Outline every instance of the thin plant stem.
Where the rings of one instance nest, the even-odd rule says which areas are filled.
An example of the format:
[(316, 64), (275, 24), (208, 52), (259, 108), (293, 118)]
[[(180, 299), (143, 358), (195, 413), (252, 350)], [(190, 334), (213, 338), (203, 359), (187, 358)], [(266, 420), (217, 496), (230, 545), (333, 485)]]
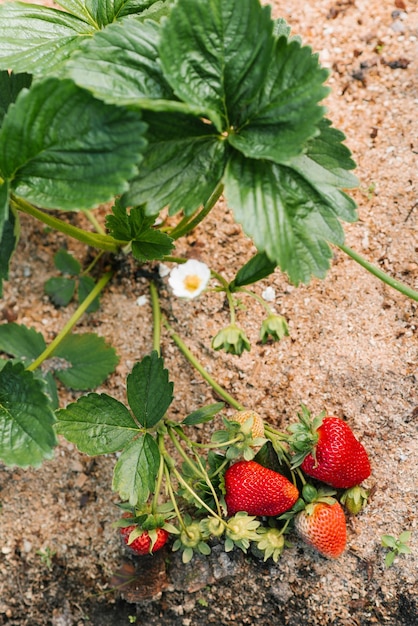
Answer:
[(149, 286), (150, 290), (152, 307), (153, 321), (153, 349), (157, 351), (158, 355), (160, 355), (161, 349), (161, 320), (162, 322), (161, 310), (158, 295), (158, 291), (154, 282), (150, 282)]
[(103, 255), (104, 254), (104, 250), (100, 250), (94, 258), (88, 267), (83, 271), (81, 275), (84, 276), (88, 275), (92, 270), (94, 267), (98, 262)]
[(207, 485), (208, 485), (214, 499), (215, 505), (216, 506), (219, 517), (222, 517), (222, 513), (221, 508), (217, 494), (208, 474), (205, 469), (201, 461), (201, 460), (196, 452), (194, 452), (197, 462), (204, 476), (205, 481)]
[(266, 303), (264, 299), (256, 293), (244, 288), (238, 288), (234, 291), (237, 292), (243, 293), (252, 298), (256, 300), (266, 311), (268, 315), (272, 315), (274, 313), (273, 312), (270, 306)]
[(225, 527), (227, 527), (227, 523), (208, 505), (202, 500), (188, 484), (181, 475), (176, 468), (173, 468), (173, 472), (179, 482), (193, 497), (200, 505), (208, 511), (210, 515), (220, 520)]
[(165, 318), (164, 323), (167, 329), (169, 330), (171, 338), (185, 357), (190, 363), (201, 375), (204, 379), (220, 397), (224, 399), (229, 405), (239, 410), (243, 410), (246, 408), (238, 402), (224, 389), (216, 382), (204, 368), (187, 347), (179, 336), (173, 330)]
[(117, 240), (110, 236), (97, 233), (92, 233), (79, 228), (67, 223), (44, 211), (42, 211), (23, 199), (11, 197), (11, 206), (15, 209), (34, 217), (48, 226), (73, 238), (87, 245), (113, 253), (117, 253), (121, 247), (125, 246), (128, 242)]
[(152, 502), (151, 509), (154, 514), (157, 512), (158, 502), (159, 497), (163, 478), (164, 474), (164, 469), (165, 465), (164, 456), (160, 454), (160, 463), (155, 489), (154, 496)]
[(107, 272), (98, 282), (94, 288), (79, 306), (60, 332), (55, 338), (47, 347), (38, 358), (31, 363), (26, 369), (29, 371), (33, 371), (43, 363), (46, 359), (50, 357), (58, 346), (71, 331), (80, 319), (90, 305), (105, 287), (113, 275), (113, 272)]
[(89, 210), (83, 210), (84, 215), (85, 215), (88, 220), (92, 225), (95, 228), (96, 232), (102, 235), (106, 235), (105, 230), (98, 221), (94, 214)]
[(182, 458), (185, 462), (192, 470), (195, 474), (196, 473), (199, 477), (204, 478), (199, 469), (196, 465), (187, 455), (180, 444), (173, 432), (173, 428), (168, 427), (168, 433), (171, 440), (173, 444)]
[(189, 220), (185, 221), (184, 217), (177, 226), (170, 232), (170, 236), (175, 239), (177, 239), (185, 235), (194, 229), (209, 213), (211, 211), (222, 194), (223, 190), (223, 184), (219, 183), (200, 212)]
[(171, 482), (170, 471), (166, 463), (163, 471), (165, 471), (167, 490), (178, 520), (181, 527), (187, 534), (187, 527), (184, 521), (181, 513), (178, 507), (177, 502)]
[(341, 244), (337, 246), (355, 261), (372, 274), (386, 284), (415, 301), (418, 301), (418, 292), (401, 282), (391, 277), (385, 272), (376, 266), (369, 262), (363, 257), (352, 249), (344, 244)]

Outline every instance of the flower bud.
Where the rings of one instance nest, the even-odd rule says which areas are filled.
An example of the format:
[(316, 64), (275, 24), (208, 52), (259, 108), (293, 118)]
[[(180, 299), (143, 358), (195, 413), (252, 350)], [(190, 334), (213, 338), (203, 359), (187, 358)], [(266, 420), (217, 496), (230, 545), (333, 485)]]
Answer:
[(217, 333), (217, 334), (212, 341), (212, 348), (215, 350), (223, 349), (227, 353), (238, 355), (242, 354), (244, 350), (250, 351), (251, 346), (249, 341), (243, 330), (237, 327), (235, 324), (231, 324)]

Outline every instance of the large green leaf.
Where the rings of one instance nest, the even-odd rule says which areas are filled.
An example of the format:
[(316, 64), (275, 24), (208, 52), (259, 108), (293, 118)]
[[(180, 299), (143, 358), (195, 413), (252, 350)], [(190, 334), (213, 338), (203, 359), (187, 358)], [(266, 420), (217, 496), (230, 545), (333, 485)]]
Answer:
[(297, 157), (294, 161), (294, 168), (279, 165), (269, 161), (247, 159), (235, 152), (228, 165), (225, 178), (225, 195), (234, 212), (235, 218), (242, 224), (246, 234), (252, 237), (258, 250), (263, 252), (285, 272), (293, 283), (308, 282), (312, 274), (322, 278), (329, 267), (331, 251), (327, 242), (338, 244), (344, 242), (344, 234), (338, 218), (340, 210), (345, 218), (349, 203), (351, 208), (351, 218), (355, 219), (354, 202), (336, 188), (342, 183), (342, 178), (329, 171), (323, 170), (325, 180), (319, 181), (316, 176), (316, 172), (311, 172), (307, 164), (308, 157)]
[(16, 72), (26, 72), (36, 75), (51, 74), (58, 71), (63, 62), (77, 49), (82, 39), (93, 35), (98, 27), (70, 14), (56, 9), (17, 2), (6, 2), (0, 5), (0, 69), (11, 69)]
[(48, 208), (75, 209), (89, 208), (111, 199), (115, 194), (122, 193), (127, 187), (127, 180), (133, 176), (145, 143), (142, 136), (145, 128), (138, 114), (104, 104), (69, 81), (51, 78), (33, 86), (29, 91), (25, 90), (20, 92), (14, 105), (9, 108), (0, 131), (0, 172), (3, 178), (10, 179), (12, 188), (16, 194), (34, 203)]
[(265, 71), (265, 80), (258, 98), (253, 102), (248, 110), (239, 111), (235, 121), (238, 131), (230, 134), (228, 139), (231, 144), (250, 158), (264, 158), (271, 159), (279, 163), (288, 163), (291, 158), (301, 153), (307, 140), (318, 134), (317, 126), (323, 115), (325, 109), (317, 104), (326, 96), (329, 91), (323, 84), (328, 75), (327, 71), (319, 66), (317, 55), (313, 55), (310, 47), (303, 47), (296, 41), (289, 41), (283, 36), (276, 41), (269, 67)]
[(158, 356), (158, 352), (154, 351), (133, 367), (132, 371), (127, 378), (127, 395), (129, 404), (134, 414), (143, 427), (150, 428), (156, 424), (165, 414), (173, 399), (173, 383), (169, 381), (168, 370), (164, 368), (164, 363), (162, 358)]
[[(0, 242), (2, 238), (3, 229), (9, 217), (9, 204), (10, 194), (9, 185), (8, 181), (0, 182)], [(0, 277), (1, 275), (1, 266), (0, 268)]]
[(148, 144), (139, 173), (130, 183), (130, 188), (123, 198), (123, 202), (127, 205), (144, 204), (148, 214), (155, 215), (168, 204), (170, 215), (182, 210), (186, 215), (190, 215), (206, 202), (222, 178), (226, 156), (226, 145), (214, 127), (190, 115), (166, 112), (163, 116), (153, 112), (144, 112), (144, 120), (150, 126), (147, 136)]
[(16, 74), (5, 70), (0, 72), (0, 127), (4, 117), (11, 103), (15, 101), (18, 94), (23, 88), (27, 88), (31, 85), (32, 77), (28, 74)]
[(90, 393), (80, 398), (75, 402), (56, 412), (57, 422), (55, 428), (56, 432), (62, 435), (77, 446), (80, 451), (90, 455), (95, 455), (112, 453), (122, 449), (138, 434), (138, 427), (126, 407), (115, 399), (105, 394)]
[(52, 457), (56, 441), (53, 425), (55, 420), (49, 399), (44, 390), (44, 384), (31, 373), (25, 370), (23, 365), (7, 363), (0, 373), (0, 457), (6, 465), (25, 467), (31, 466), (38, 467), (44, 460)]
[(151, 15), (158, 10), (170, 3), (159, 0), (63, 0), (59, 0), (58, 4), (74, 15), (84, 20), (93, 24), (97, 27), (102, 27), (113, 22), (117, 19), (130, 15), (142, 14)]
[(158, 60), (159, 25), (152, 21), (142, 22), (134, 19), (112, 24), (92, 38), (84, 42), (79, 51), (67, 64), (68, 71), (75, 82), (89, 90), (97, 97), (109, 103), (141, 106), (144, 100), (154, 99), (158, 100), (162, 99), (171, 100), (175, 99), (172, 90), (163, 75)]
[(106, 343), (104, 339), (93, 333), (86, 333), (82, 334), (72, 334), (67, 336), (59, 345), (53, 353), (53, 357), (58, 357), (67, 361), (67, 367), (55, 371), (55, 376), (64, 384), (72, 389), (85, 390), (94, 388), (103, 383), (109, 374), (113, 372), (118, 362), (118, 358), (113, 347)]
[(2, 225), (0, 237), (0, 298), (3, 294), (3, 280), (8, 280), (9, 270), (9, 264), (18, 240), (19, 230), (19, 222), (18, 218), (12, 210), (8, 211), (8, 184), (5, 183), (0, 186), (0, 212)]
[(145, 434), (132, 441), (123, 451), (115, 467), (112, 488), (119, 493), (122, 500), (128, 500), (132, 506), (141, 506), (145, 504), (151, 491), (155, 484), (155, 478), (158, 471), (160, 460), (160, 455), (157, 444), (153, 438), (149, 433)]
[(165, 75), (179, 98), (206, 111), (208, 116), (220, 131), (228, 130), (233, 122), (230, 117), (232, 111), (245, 109), (255, 97), (265, 78), (265, 72), (271, 56), (273, 44), (273, 22), (270, 17), (270, 7), (261, 7), (259, 0), (212, 0), (208, 2), (198, 2), (194, 0), (178, 0), (163, 28), (160, 49), (161, 62)]
[(0, 325), (0, 351), (29, 363), (36, 359), (46, 348), (46, 343), (41, 333), (32, 328), (12, 322), (7, 324)]

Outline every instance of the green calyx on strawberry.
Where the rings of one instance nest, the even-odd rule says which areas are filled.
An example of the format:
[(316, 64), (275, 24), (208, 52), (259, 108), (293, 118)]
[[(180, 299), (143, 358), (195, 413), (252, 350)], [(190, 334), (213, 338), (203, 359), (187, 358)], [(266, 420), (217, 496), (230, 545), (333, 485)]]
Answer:
[(241, 511), (246, 511), (249, 515), (262, 516), (277, 516), (292, 508), (300, 496), (296, 486), (281, 474), (265, 467), (254, 461), (238, 461), (229, 467), (225, 473), (225, 500), (229, 516)]
[(350, 515), (356, 515), (366, 506), (369, 496), (370, 492), (366, 489), (360, 486), (361, 485), (357, 485), (345, 491), (340, 498), (340, 501), (344, 506)]
[(329, 490), (321, 490), (317, 491), (312, 485), (305, 485), (302, 493), (303, 497), (307, 502), (304, 508), (296, 514), (294, 520), (295, 530), (305, 543), (309, 545), (325, 557), (334, 559), (339, 557), (345, 550), (347, 539), (347, 535), (346, 522), (344, 512), (339, 502), (332, 497), (333, 492)]
[(162, 548), (167, 542), (171, 533), (178, 534), (178, 529), (167, 521), (163, 515), (159, 513), (151, 513), (148, 511), (138, 511), (130, 507), (122, 506), (124, 512), (121, 519), (117, 520), (113, 525), (118, 528), (124, 543), (134, 553), (140, 555), (153, 554)]
[(289, 444), (294, 453), (292, 466), (296, 467), (300, 466), (303, 472), (307, 475), (337, 488), (347, 489), (359, 484), (370, 476), (371, 471), (370, 462), (365, 448), (355, 437), (349, 426), (342, 419), (332, 416), (325, 416), (325, 412), (312, 419), (309, 410), (302, 405), (302, 412), (299, 416), (299, 422), (290, 426)]

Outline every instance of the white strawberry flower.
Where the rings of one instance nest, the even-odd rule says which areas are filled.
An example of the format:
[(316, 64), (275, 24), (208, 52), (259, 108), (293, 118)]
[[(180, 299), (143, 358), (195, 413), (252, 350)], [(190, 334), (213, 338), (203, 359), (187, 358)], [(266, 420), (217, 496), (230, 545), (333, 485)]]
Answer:
[(191, 258), (185, 263), (174, 267), (171, 271), (168, 281), (175, 296), (182, 298), (192, 299), (198, 297), (206, 287), (209, 281), (211, 273), (209, 267), (204, 263)]

